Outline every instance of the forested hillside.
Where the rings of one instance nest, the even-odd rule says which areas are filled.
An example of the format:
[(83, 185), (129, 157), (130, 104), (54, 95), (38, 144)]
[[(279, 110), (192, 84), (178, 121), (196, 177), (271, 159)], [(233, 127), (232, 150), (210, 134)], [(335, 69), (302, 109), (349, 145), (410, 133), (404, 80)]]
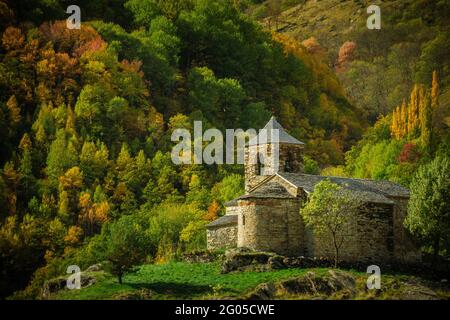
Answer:
[[(317, 5), (324, 17), (339, 12), (320, 7), (332, 1), (281, 1), (277, 7), (275, 1), (189, 0), (129, 0), (75, 1), (81, 7), (81, 29), (68, 29), (66, 25), (68, 0), (0, 1), (0, 297), (36, 298), (45, 280), (65, 273), (68, 265), (75, 264), (83, 268), (103, 260), (114, 261), (113, 273), (120, 276), (136, 264), (168, 261), (184, 252), (205, 248), (205, 225), (223, 213), (223, 203), (243, 193), (243, 167), (236, 165), (174, 165), (171, 159), (171, 133), (178, 128), (192, 129), (194, 120), (202, 120), (203, 128), (234, 129), (261, 128), (272, 115), (295, 137), (305, 142), (305, 172), (314, 174), (323, 173), (392, 180), (408, 185), (418, 167), (429, 162), (438, 154), (448, 153), (448, 93), (450, 70), (448, 15), (450, 6), (448, 1), (410, 1), (398, 12), (395, 0), (383, 23), (382, 33), (365, 29), (364, 1), (340, 1), (339, 10), (351, 18), (356, 4), (362, 10), (356, 19), (364, 24), (341, 31), (320, 28), (321, 23), (311, 25), (310, 17), (293, 14), (296, 7)], [(300, 20), (292, 27), (284, 20), (294, 16)], [(304, 14), (318, 15), (314, 10)]]
[[(442, 90), (450, 85), (450, 59), (449, 54), (450, 38), (449, 34), (450, 2), (446, 0), (421, 0), (411, 1), (399, 0), (377, 1), (358, 0), (352, 1), (326, 0), (319, 1), (301, 0), (270, 0), (255, 2), (246, 6), (246, 12), (260, 21), (266, 28), (286, 35), (303, 44), (312, 51), (318, 52), (337, 73), (349, 101), (364, 111), (367, 118), (374, 124), (380, 114), (385, 115), (391, 111), (407, 97), (415, 84), (431, 85), (432, 71), (437, 70)], [(380, 6), (381, 30), (371, 30), (366, 27), (366, 22), (370, 14), (366, 12), (368, 7), (374, 4)]]
[[(229, 1), (80, 1), (82, 21), (80, 30), (66, 28), (66, 1), (1, 2), (0, 105), (1, 154), (0, 193), (2, 296), (24, 287), (37, 267), (48, 266), (37, 273), (42, 277), (60, 257), (74, 255), (80, 247), (88, 250), (105, 224), (136, 212), (143, 212), (152, 219), (150, 226), (156, 259), (166, 259), (179, 250), (204, 247), (204, 225), (220, 213), (222, 204), (242, 192), (242, 168), (233, 166), (205, 167), (197, 165), (175, 166), (170, 160), (171, 132), (177, 127), (191, 128), (193, 120), (202, 120), (205, 128), (261, 128), (273, 113), (295, 137), (307, 142), (310, 156), (322, 165), (343, 164), (343, 154), (361, 136), (365, 123), (356, 108), (347, 101), (337, 78), (329, 67), (300, 47), (292, 49), (286, 39), (273, 37)], [(95, 258), (84, 252), (80, 266)], [(314, 160), (310, 160), (312, 170), (318, 170)]]

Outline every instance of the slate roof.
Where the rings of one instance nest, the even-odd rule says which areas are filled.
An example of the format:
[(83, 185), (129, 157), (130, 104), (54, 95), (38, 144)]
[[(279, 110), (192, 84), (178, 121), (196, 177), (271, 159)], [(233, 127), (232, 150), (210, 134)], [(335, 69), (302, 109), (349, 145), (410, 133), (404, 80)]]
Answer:
[(313, 191), (316, 184), (325, 179), (329, 179), (330, 181), (339, 185), (351, 191), (356, 192), (365, 200), (369, 202), (393, 204), (393, 201), (388, 198), (392, 197), (409, 198), (409, 190), (395, 183), (387, 181), (377, 181), (365, 179), (360, 179), (337, 177), (330, 177), (324, 176), (293, 173), (289, 173), (279, 172), (278, 175), (298, 187), (309, 193)]
[(213, 221), (206, 226), (208, 228), (218, 228), (222, 227), (229, 226), (237, 225), (238, 221), (238, 216), (235, 214), (231, 215), (225, 215)]
[(226, 207), (230, 207), (237, 206), (238, 204), (238, 198), (231, 200), (224, 203), (223, 205)]
[(282, 126), (276, 120), (273, 115), (269, 121), (262, 130), (260, 130), (258, 135), (249, 141), (249, 145), (258, 145), (258, 140), (260, 144), (272, 142), (273, 136), (271, 133), (274, 129), (278, 129), (278, 135), (279, 133), (278, 142), (281, 143), (294, 144), (298, 144), (303, 145), (304, 143), (300, 141), (288, 134)]
[(296, 198), (288, 192), (283, 186), (276, 182), (272, 180), (262, 184), (257, 188), (253, 191), (247, 194), (243, 195), (238, 198), (239, 200), (243, 199), (256, 198), (272, 198), (283, 199)]

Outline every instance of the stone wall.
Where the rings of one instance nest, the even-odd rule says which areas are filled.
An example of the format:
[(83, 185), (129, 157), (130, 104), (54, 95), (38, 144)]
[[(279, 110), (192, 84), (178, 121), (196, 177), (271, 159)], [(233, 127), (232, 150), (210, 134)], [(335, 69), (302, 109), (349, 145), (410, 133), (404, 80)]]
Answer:
[[(388, 263), (393, 259), (393, 223), (392, 214), (393, 206), (388, 204), (367, 204), (361, 210), (358, 215), (350, 220), (347, 230), (347, 235), (340, 250), (340, 260), (347, 261), (358, 261), (377, 264)], [(312, 229), (308, 228), (305, 233), (306, 245), (306, 254), (310, 256), (333, 258), (335, 251), (333, 241), (331, 235), (327, 234), (321, 235), (315, 235)]]
[[(299, 173), (303, 172), (303, 161), (302, 155), (303, 147), (302, 145), (288, 144), (279, 144), (278, 167), (273, 155), (276, 149), (276, 144), (265, 144), (258, 146), (254, 145), (246, 148), (245, 153), (245, 191), (248, 192), (270, 176), (275, 174), (278, 172), (294, 172)], [(262, 175), (258, 175), (258, 165), (256, 162), (258, 151), (263, 157), (266, 156), (270, 158), (261, 165), (262, 171)]]
[(303, 252), (303, 242), (304, 226), (299, 214), (299, 208), (300, 202), (296, 199), (268, 199), (257, 199), (239, 200), (239, 204), (241, 208), (238, 218), (238, 247), (246, 247), (255, 250), (273, 252), (286, 255), (301, 255)]
[(421, 254), (419, 246), (414, 243), (412, 238), (404, 227), (404, 222), (407, 212), (407, 207), (408, 199), (402, 198), (391, 198), (395, 201), (394, 212), (394, 252), (395, 260), (404, 263), (413, 263), (421, 261)]
[(299, 197), (303, 202), (306, 198), (306, 195), (303, 190), (304, 189), (299, 188), (281, 177), (277, 175), (276, 176), (275, 175), (271, 181), (275, 181), (284, 187), (292, 196), (297, 197)]
[(225, 209), (226, 215), (229, 215), (238, 214), (239, 210), (239, 206), (227, 206)]
[(207, 229), (207, 249), (210, 250), (233, 248), (237, 246), (237, 234), (238, 230), (237, 225), (229, 225), (231, 226), (226, 226), (215, 228), (211, 228)]

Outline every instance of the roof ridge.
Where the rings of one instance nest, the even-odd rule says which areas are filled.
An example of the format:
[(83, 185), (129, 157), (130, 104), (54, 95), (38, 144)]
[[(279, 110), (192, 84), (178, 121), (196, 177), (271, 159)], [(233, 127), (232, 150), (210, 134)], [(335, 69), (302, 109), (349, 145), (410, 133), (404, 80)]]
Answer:
[(335, 176), (317, 175), (304, 173), (286, 172), (280, 172), (283, 174), (302, 175), (313, 176), (329, 178), (336, 178), (343, 179), (356, 180), (372, 182), (378, 183), (379, 182), (383, 182), (393, 184), (400, 187), (407, 189), (407, 188), (395, 182), (394, 182), (387, 180), (379, 180), (364, 178), (345, 177), (339, 176)]
[[(278, 130), (278, 141), (275, 141), (275, 143), (297, 144), (304, 145), (304, 143), (295, 138), (286, 131), (282, 125), (278, 122), (273, 115), (263, 128), (259, 130), (258, 134), (256, 136), (249, 140), (248, 145), (261, 145), (265, 144), (270, 143), (273, 138), (272, 133), (273, 130)], [(270, 133), (268, 134), (268, 130)]]
[(359, 192), (368, 192), (382, 196), (387, 198), (392, 197), (398, 197), (405, 198), (409, 197), (409, 190), (403, 186), (391, 181), (354, 178), (329, 176), (313, 175), (302, 173), (290, 173), (280, 172), (279, 176), (290, 182), (300, 188), (309, 188), (311, 192), (317, 183), (325, 179), (329, 179), (333, 182)]

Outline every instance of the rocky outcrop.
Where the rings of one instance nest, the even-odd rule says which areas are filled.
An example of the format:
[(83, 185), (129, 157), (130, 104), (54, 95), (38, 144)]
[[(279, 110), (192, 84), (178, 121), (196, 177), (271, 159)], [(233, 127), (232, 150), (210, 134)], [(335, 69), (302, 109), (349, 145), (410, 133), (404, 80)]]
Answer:
[(205, 251), (200, 251), (198, 252), (186, 253), (182, 255), (182, 260), (189, 263), (205, 263), (212, 262), (220, 258), (220, 254), (216, 253), (217, 252)]
[(84, 271), (89, 272), (94, 272), (103, 271), (105, 267), (105, 263), (97, 263), (95, 264), (90, 266)]
[[(67, 280), (68, 276), (66, 277), (60, 277), (48, 280), (44, 284), (41, 291), (41, 296), (43, 299), (47, 299), (53, 294), (61, 290), (67, 289)], [(81, 273), (80, 282), (81, 288), (84, 288), (96, 283), (97, 279), (91, 274), (83, 272)]]
[(326, 276), (318, 276), (313, 272), (309, 272), (304, 276), (284, 280), (275, 284), (271, 283), (264, 283), (259, 285), (255, 290), (248, 294), (246, 298), (250, 300), (265, 300), (274, 299), (282, 297), (310, 296), (314, 296), (319, 298), (332, 295), (333, 293), (342, 292), (343, 296), (350, 299), (356, 295), (356, 279), (351, 275), (344, 272), (333, 270), (329, 270)]
[(331, 267), (334, 263), (327, 259), (303, 257), (304, 256), (296, 257), (286, 257), (274, 253), (253, 251), (251, 249), (243, 248), (235, 248), (227, 251), (222, 266), (221, 273), (226, 273), (234, 271), (265, 271), (289, 268), (303, 268), (326, 267)]

